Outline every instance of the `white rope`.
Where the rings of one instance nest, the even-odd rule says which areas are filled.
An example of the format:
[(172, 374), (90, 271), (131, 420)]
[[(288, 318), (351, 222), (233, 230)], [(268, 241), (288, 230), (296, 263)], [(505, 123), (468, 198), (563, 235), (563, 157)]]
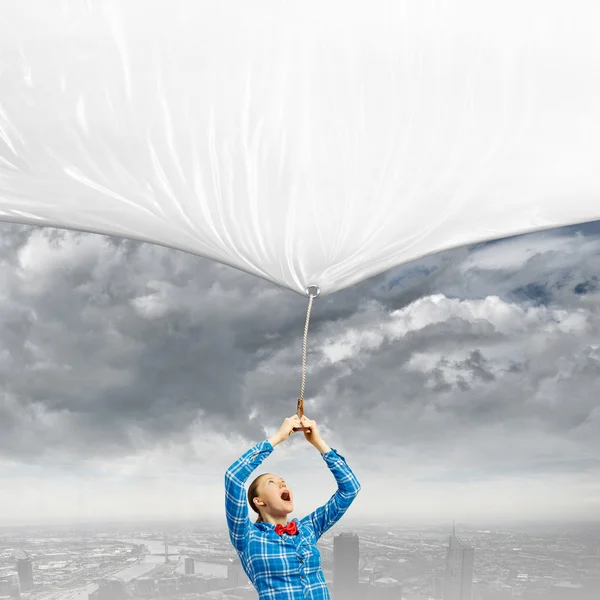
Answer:
[[(308, 330), (311, 310), (314, 298), (318, 297), (320, 293), (318, 286), (309, 286), (306, 291), (309, 297), (309, 301), (304, 331), (303, 345), (302, 366), (302, 382), (300, 396), (297, 405), (297, 414), (300, 418), (304, 415), (303, 406), (303, 402), (306, 379), (307, 345)], [(308, 431), (308, 428), (302, 427), (295, 427), (293, 431), (302, 431), (300, 430)], [(309, 290), (313, 288), (317, 291), (312, 294)]]
[(307, 349), (307, 344), (308, 330), (311, 310), (314, 297), (313, 295), (310, 295), (309, 300), (304, 331), (303, 347), (302, 364), (302, 382), (300, 395), (299, 399), (303, 400), (305, 390), (306, 376)]

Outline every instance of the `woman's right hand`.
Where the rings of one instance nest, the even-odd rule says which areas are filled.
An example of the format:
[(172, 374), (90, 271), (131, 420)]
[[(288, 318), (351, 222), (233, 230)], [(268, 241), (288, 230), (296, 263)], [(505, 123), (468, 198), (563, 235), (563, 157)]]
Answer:
[(285, 419), (277, 433), (272, 436), (269, 440), (273, 446), (283, 441), (287, 440), (292, 433), (295, 427), (301, 427), (300, 419), (297, 414), (292, 415), (292, 416)]

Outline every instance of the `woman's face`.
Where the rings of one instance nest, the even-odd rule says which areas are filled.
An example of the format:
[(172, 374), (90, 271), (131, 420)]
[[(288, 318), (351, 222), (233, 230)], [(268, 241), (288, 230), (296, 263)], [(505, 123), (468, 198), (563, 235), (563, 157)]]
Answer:
[(291, 490), (288, 488), (284, 480), (275, 475), (268, 473), (263, 476), (260, 482), (257, 490), (259, 494), (258, 499), (265, 503), (256, 505), (262, 510), (273, 516), (284, 516), (294, 511), (293, 496)]

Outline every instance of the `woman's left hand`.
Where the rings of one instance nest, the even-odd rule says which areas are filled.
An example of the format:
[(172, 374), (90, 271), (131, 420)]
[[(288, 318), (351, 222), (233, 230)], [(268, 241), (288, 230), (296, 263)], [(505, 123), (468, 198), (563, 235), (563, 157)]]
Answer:
[(308, 427), (309, 430), (304, 431), (305, 438), (312, 444), (321, 439), (320, 433), (317, 425), (315, 421), (309, 419), (304, 414), (300, 419), (302, 427)]
[(304, 432), (305, 437), (320, 453), (324, 454), (332, 450), (323, 440), (321, 436), (316, 422), (307, 418), (306, 416), (302, 416), (300, 420), (302, 426), (310, 428)]

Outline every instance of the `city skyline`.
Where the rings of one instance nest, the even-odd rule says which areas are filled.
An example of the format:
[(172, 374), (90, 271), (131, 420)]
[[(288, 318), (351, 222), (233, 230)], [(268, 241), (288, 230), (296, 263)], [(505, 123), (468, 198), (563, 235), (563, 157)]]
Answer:
[[(595, 600), (600, 589), (600, 528), (563, 531), (559, 526), (538, 530), (501, 529), (494, 531), (441, 527), (406, 530), (359, 527), (349, 533), (336, 525), (319, 540), (324, 573), (333, 600), (530, 600)], [(177, 526), (167, 530), (157, 524), (141, 528), (131, 524), (88, 530), (41, 528), (19, 533), (0, 528), (0, 596), (36, 600), (120, 600), (126, 598), (162, 598), (172, 600), (244, 599), (255, 600), (257, 596), (229, 542), (226, 528), (208, 531), (201, 527)]]

